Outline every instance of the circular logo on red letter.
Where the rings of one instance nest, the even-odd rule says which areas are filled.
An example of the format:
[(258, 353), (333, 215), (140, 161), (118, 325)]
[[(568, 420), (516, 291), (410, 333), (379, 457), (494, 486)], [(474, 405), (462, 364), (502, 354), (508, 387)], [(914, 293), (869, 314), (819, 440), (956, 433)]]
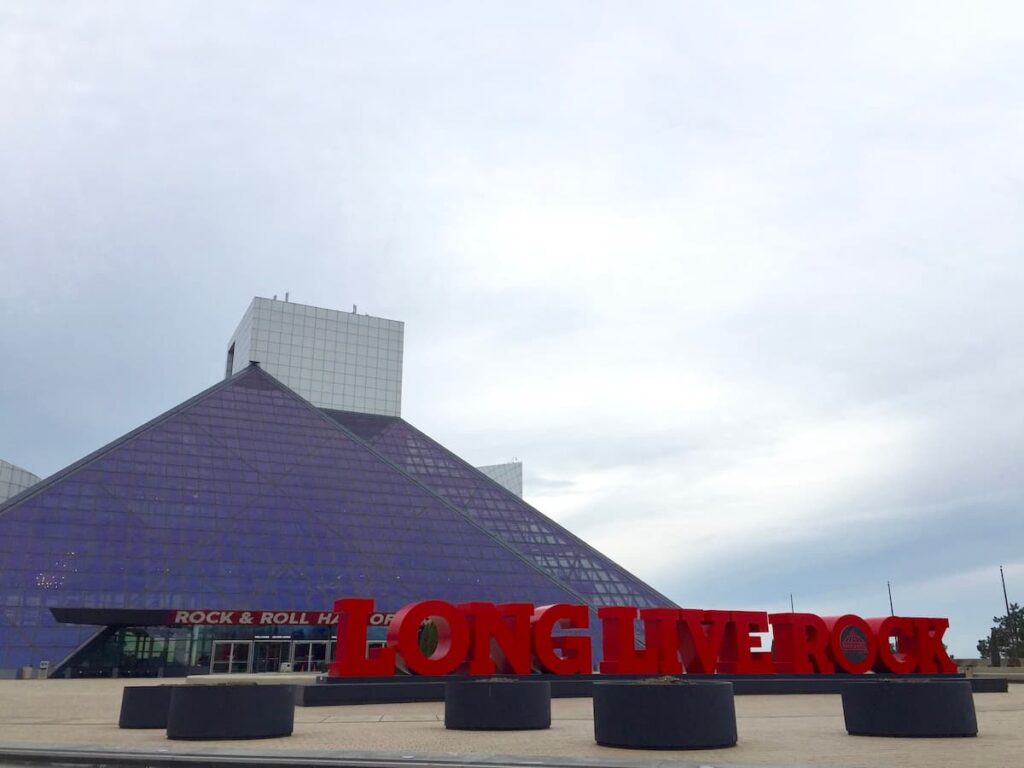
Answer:
[(851, 663), (858, 664), (864, 661), (867, 657), (870, 649), (868, 639), (862, 630), (858, 626), (848, 625), (841, 632), (839, 640), (839, 646), (842, 653)]

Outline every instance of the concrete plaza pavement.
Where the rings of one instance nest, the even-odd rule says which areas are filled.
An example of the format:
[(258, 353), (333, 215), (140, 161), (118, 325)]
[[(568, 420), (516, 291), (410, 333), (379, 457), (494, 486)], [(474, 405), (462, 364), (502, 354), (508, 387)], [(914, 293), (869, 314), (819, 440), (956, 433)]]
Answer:
[(242, 756), (272, 755), (283, 759), (288, 754), (329, 757), (371, 753), (378, 756), (437, 758), (438, 762), (472, 762), (504, 755), (503, 764), (662, 765), (885, 766), (889, 768), (933, 768), (937, 766), (1021, 768), (1024, 764), (1024, 685), (1011, 685), (1008, 693), (974, 694), (979, 724), (979, 737), (954, 739), (899, 739), (852, 737), (845, 732), (839, 695), (736, 696), (739, 743), (735, 748), (706, 751), (637, 751), (599, 747), (594, 740), (591, 699), (553, 699), (551, 729), (545, 731), (489, 732), (447, 731), (443, 724), (443, 703), (424, 703), (296, 708), (293, 737), (254, 741), (169, 741), (162, 730), (121, 730), (117, 724), (123, 687), (173, 681), (104, 679), (100, 680), (0, 680), (0, 748), (11, 745), (64, 748), (99, 748), (183, 755), (212, 750)]

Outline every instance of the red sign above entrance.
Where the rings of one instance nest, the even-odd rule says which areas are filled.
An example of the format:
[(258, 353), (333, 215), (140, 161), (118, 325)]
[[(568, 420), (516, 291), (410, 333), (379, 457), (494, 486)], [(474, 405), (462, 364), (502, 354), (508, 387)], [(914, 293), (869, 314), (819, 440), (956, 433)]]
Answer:
[[(216, 610), (172, 610), (167, 613), (167, 624), (171, 626), (215, 625), (266, 626), (335, 626), (338, 622), (337, 612), (319, 611)], [(387, 626), (396, 614), (372, 611), (367, 618), (368, 626)]]
[[(603, 658), (598, 669), (607, 674), (809, 674), (842, 672), (857, 674), (868, 672), (943, 674), (957, 672), (941, 641), (949, 621), (943, 618), (903, 617), (863, 618), (850, 614), (823, 618), (812, 614), (656, 608), (615, 607), (598, 608)], [(348, 598), (336, 600), (337, 647), (330, 676), (378, 676), (394, 674), (398, 667), (422, 675), (514, 673), (590, 674), (593, 670), (590, 636), (555, 631), (589, 629), (588, 606), (561, 604), (536, 607), (528, 603), (499, 604), (476, 602), (454, 605), (437, 599), (414, 603), (399, 610), (387, 626), (387, 646), (367, 651), (367, 628), (375, 614), (373, 599)], [(428, 619), (438, 628), (437, 646), (428, 656), (420, 646), (420, 629)], [(775, 637), (771, 651), (760, 650), (761, 635), (771, 631)], [(643, 648), (636, 647), (636, 621), (642, 626)]]

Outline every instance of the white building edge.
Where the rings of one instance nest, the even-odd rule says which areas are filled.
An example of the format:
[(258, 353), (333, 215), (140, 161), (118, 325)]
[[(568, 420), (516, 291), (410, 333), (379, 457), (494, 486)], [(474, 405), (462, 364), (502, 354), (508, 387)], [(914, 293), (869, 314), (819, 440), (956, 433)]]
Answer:
[(0, 459), (0, 502), (14, 496), (39, 482), (41, 478), (33, 473), (6, 461)]
[(517, 496), (523, 498), (523, 466), (520, 460), (513, 461), (500, 464), (478, 466), (476, 468)]

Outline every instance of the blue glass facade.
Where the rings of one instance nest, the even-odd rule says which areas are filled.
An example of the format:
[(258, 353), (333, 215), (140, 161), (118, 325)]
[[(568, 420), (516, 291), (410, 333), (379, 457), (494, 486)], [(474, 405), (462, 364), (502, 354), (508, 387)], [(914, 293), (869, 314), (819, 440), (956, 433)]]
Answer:
[(406, 472), (465, 512), (488, 531), (572, 590), (579, 602), (598, 607), (604, 605), (630, 605), (640, 607), (672, 606), (671, 601), (560, 526), (518, 497), (400, 418), (339, 411), (324, 411), (357, 434)]
[(392, 610), (418, 599), (567, 602), (667, 605), (671, 603), (399, 419), (320, 412), (257, 367), (250, 367), (0, 506), (0, 670), (64, 660), (98, 632), (96, 628), (55, 623), (49, 607), (160, 608), (330, 609), (337, 596), (372, 596), (381, 610)]

